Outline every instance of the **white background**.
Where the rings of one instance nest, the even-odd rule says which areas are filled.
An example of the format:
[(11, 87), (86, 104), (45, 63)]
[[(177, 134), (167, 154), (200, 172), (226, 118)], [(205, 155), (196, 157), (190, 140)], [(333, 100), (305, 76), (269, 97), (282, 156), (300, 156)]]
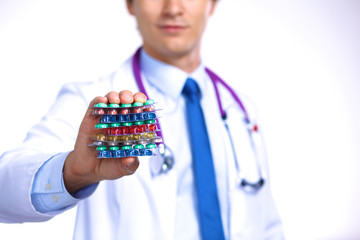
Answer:
[[(268, 147), (273, 194), (283, 221), (287, 239), (360, 239), (360, 174), (360, 126), (360, 1), (342, 0), (265, 1), (233, 0), (221, 0), (215, 15), (211, 20), (204, 39), (203, 56), (205, 62), (234, 86), (251, 97), (257, 104)], [(126, 13), (123, 0), (61, 0), (0, 0), (0, 134), (0, 153), (20, 145), (29, 128), (40, 120), (54, 100), (59, 89), (63, 83), (71, 81), (89, 81), (114, 70), (133, 52), (140, 43), (134, 20)], [(74, 223), (75, 209), (44, 223), (0, 224), (0, 239), (71, 239)]]

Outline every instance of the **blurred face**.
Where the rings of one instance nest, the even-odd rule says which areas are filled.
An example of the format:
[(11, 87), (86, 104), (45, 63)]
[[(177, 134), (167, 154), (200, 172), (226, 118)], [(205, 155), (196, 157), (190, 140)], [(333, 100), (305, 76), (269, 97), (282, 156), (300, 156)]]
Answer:
[(162, 58), (180, 57), (200, 50), (201, 38), (209, 18), (212, 14), (216, 5), (216, 1), (212, 0), (127, 0), (129, 13), (135, 16), (137, 21), (139, 31), (142, 36), (144, 48), (149, 54), (157, 56), (161, 59)]

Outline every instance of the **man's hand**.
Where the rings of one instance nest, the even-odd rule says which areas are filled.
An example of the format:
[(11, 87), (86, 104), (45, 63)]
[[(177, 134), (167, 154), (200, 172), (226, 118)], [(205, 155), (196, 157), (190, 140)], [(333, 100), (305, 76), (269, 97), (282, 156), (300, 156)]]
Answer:
[(137, 157), (112, 158), (102, 159), (97, 158), (94, 148), (87, 146), (92, 143), (92, 138), (102, 130), (100, 129), (94, 129), (95, 124), (98, 123), (98, 116), (93, 115), (91, 107), (98, 103), (104, 103), (108, 104), (112, 103), (121, 104), (126, 104), (136, 102), (144, 102), (147, 100), (145, 95), (142, 93), (133, 94), (131, 91), (126, 90), (119, 93), (115, 92), (110, 92), (104, 97), (97, 97), (91, 101), (80, 127), (74, 150), (66, 158), (63, 170), (63, 177), (67, 191), (71, 194), (88, 185), (99, 182), (106, 179), (110, 180), (117, 179), (124, 176), (133, 174), (139, 166), (139, 161)]

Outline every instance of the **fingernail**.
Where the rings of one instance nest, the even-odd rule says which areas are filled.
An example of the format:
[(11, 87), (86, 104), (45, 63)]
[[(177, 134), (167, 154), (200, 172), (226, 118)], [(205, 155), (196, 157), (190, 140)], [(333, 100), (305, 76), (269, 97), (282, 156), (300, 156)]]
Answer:
[(132, 174), (136, 172), (132, 170), (131, 170), (127, 170), (127, 174), (131, 175)]

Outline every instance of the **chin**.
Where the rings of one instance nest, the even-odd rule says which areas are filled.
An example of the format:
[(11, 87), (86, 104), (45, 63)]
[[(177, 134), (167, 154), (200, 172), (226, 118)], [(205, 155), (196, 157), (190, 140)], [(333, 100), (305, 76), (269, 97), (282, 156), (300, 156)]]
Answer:
[(186, 55), (190, 53), (195, 50), (196, 50), (196, 48), (195, 46), (191, 44), (187, 44), (175, 42), (172, 42), (168, 44), (165, 44), (161, 46), (162, 50), (161, 52), (170, 56), (178, 56), (178, 57)]

